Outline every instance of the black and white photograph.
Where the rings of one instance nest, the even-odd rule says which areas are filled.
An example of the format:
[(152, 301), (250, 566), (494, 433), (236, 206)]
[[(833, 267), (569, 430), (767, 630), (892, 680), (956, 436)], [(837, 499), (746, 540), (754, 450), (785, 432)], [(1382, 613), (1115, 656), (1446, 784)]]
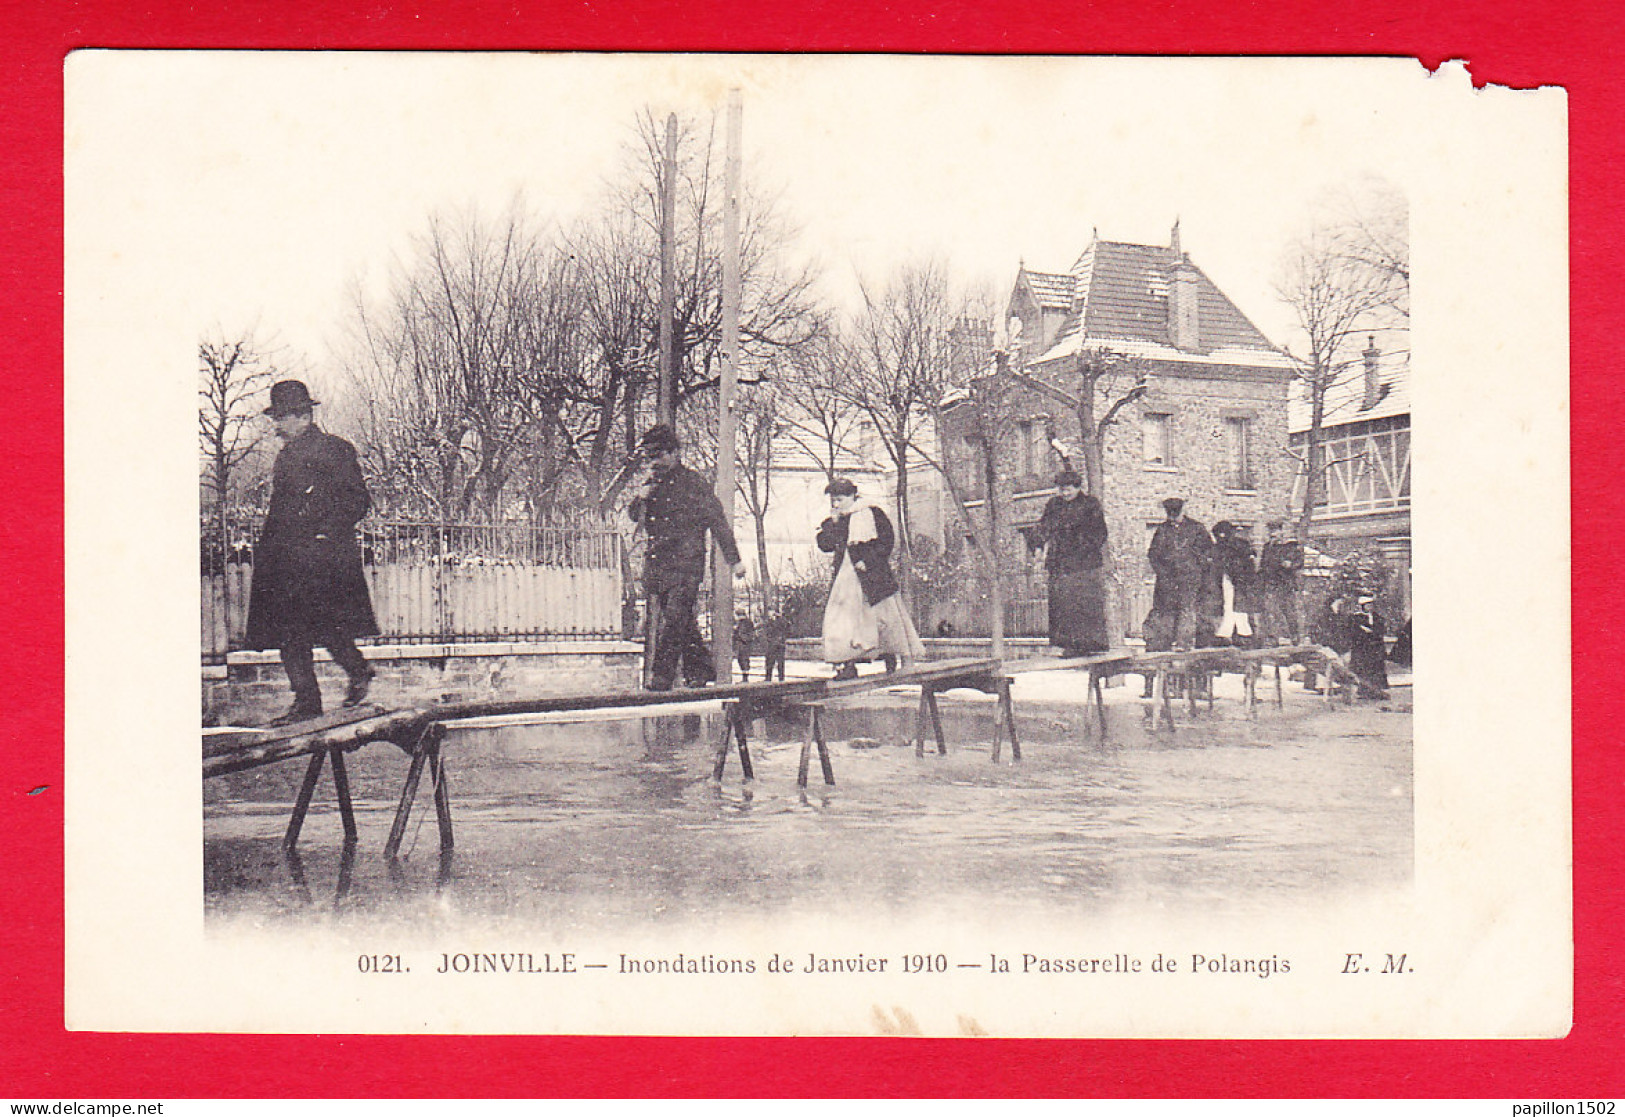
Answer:
[(80, 51), (67, 64), (68, 1027), (179, 1031), (1138, 1037), (1554, 1037), (1570, 1017), (1565, 105), (1560, 91), (1475, 90), (1461, 67), (1382, 59)]

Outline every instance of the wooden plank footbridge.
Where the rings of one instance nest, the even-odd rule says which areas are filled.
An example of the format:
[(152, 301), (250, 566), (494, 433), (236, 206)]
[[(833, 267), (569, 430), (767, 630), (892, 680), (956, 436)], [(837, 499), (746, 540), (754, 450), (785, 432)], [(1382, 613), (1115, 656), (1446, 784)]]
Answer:
[(1333, 651), (1312, 644), (1262, 649), (1209, 648), (1190, 651), (1145, 653), (1122, 650), (1080, 658), (1046, 658), (1007, 662), (988, 657), (929, 662), (894, 672), (841, 680), (814, 678), (653, 691), (602, 692), (448, 704), (397, 710), (362, 706), (271, 729), (232, 729), (204, 733), (203, 777), (207, 779), (304, 757), (308, 764), (283, 841), (288, 850), (295, 848), (324, 765), (330, 764), (347, 849), (358, 838), (344, 755), (382, 741), (399, 747), (410, 761), (383, 857), (396, 859), (425, 770), (430, 774), (442, 856), (453, 847), (453, 830), (443, 742), (451, 724), (478, 719), (607, 710), (635, 711), (695, 702), (721, 702), (724, 716), (712, 777), (721, 780), (735, 745), (744, 779), (755, 779), (749, 743), (749, 723), (767, 713), (789, 711), (807, 718), (798, 768), (798, 786), (806, 788), (815, 751), (827, 786), (836, 782), (823, 726), (827, 706), (883, 689), (919, 687), (914, 736), (916, 756), (924, 756), (928, 729), (941, 756), (948, 753), (937, 697), (945, 690), (964, 688), (979, 690), (996, 698), (991, 760), (999, 763), (1006, 732), (1013, 762), (1022, 759), (1011, 689), (1012, 675), (1035, 671), (1069, 670), (1088, 673), (1088, 694), (1103, 739), (1107, 728), (1103, 690), (1104, 680), (1131, 673), (1152, 678), (1153, 727), (1174, 729), (1174, 691), (1182, 691), (1193, 715), (1203, 697), (1212, 706), (1211, 676), (1228, 671), (1242, 674), (1248, 717), (1257, 717), (1258, 684), (1266, 668), (1274, 667), (1274, 704), (1283, 705), (1282, 669), (1298, 663), (1326, 673), (1325, 700), (1331, 703), (1337, 680), (1350, 702), (1357, 680)]

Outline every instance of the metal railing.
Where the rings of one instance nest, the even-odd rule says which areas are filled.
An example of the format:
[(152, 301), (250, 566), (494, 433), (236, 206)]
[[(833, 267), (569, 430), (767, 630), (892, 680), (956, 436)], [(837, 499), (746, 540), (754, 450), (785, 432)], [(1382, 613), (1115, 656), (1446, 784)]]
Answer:
[[(367, 520), (358, 531), (366, 577), (381, 634), (371, 642), (416, 643), (618, 638), (622, 630), (622, 540), (611, 522), (589, 518), (539, 523), (431, 523), (403, 520)], [(202, 574), (202, 651), (205, 661), (220, 662), (229, 651), (243, 648), (253, 567), (253, 544), (261, 526), (255, 514), (229, 516), (224, 532), (214, 516), (203, 525)]]

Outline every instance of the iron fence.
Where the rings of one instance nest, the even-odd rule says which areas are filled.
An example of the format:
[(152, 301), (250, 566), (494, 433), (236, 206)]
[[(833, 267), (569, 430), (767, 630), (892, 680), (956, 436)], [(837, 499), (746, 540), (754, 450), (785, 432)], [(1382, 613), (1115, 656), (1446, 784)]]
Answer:
[[(366, 577), (381, 633), (373, 642), (424, 643), (517, 640), (618, 638), (622, 632), (622, 540), (613, 523), (591, 517), (544, 522), (432, 523), (404, 520), (368, 520), (358, 532)], [(243, 645), (259, 517), (251, 512), (229, 515), (224, 525), (212, 515), (202, 527), (202, 649), (205, 660), (217, 662)]]

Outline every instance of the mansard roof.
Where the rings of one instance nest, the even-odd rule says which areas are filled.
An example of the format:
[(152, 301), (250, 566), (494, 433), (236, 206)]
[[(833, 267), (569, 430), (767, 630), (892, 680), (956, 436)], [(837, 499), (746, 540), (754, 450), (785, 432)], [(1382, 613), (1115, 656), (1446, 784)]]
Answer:
[[(1026, 283), (1044, 307), (1063, 307), (1069, 312), (1048, 352), (1035, 356), (1040, 362), (1098, 345), (1157, 358), (1207, 364), (1233, 364), (1286, 368), (1292, 364), (1189, 257), (1169, 247), (1096, 240), (1092, 241), (1066, 275), (1023, 270), (1017, 281)], [(1197, 296), (1198, 348), (1183, 351), (1174, 345), (1170, 324), (1169, 298), (1177, 268), (1187, 268)]]

